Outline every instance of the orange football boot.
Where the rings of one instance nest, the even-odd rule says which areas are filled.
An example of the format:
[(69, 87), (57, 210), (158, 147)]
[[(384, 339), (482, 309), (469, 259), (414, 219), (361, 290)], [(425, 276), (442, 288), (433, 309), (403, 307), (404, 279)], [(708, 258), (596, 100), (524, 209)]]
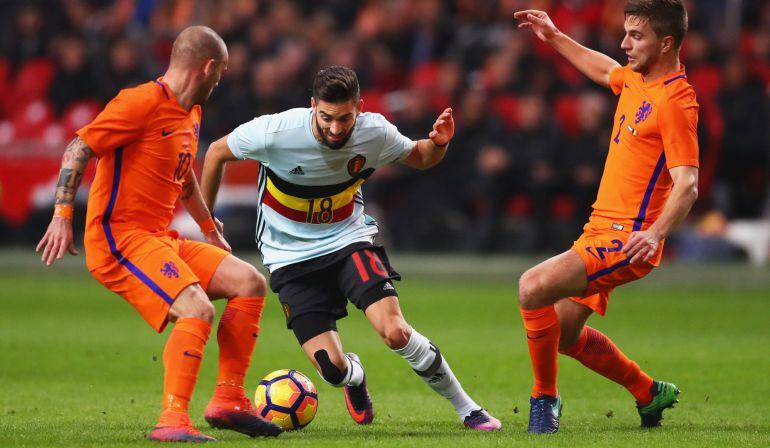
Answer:
[(213, 442), (217, 439), (204, 434), (191, 425), (188, 412), (178, 412), (167, 410), (162, 413), (158, 423), (149, 435), (149, 439), (153, 441), (166, 442), (195, 442), (200, 443)]

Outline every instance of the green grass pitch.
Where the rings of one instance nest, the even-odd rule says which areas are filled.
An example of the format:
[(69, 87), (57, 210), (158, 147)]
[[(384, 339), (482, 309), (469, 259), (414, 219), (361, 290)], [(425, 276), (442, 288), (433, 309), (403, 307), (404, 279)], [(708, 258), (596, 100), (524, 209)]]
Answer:
[[(641, 430), (632, 397), (622, 388), (587, 370), (572, 359), (560, 358), (560, 389), (565, 405), (559, 434), (537, 438), (526, 433), (531, 372), (520, 318), (514, 302), (515, 280), (531, 260), (463, 257), (445, 258), (395, 256), (392, 261), (406, 279), (398, 285), (406, 320), (440, 347), (468, 392), (505, 424), (502, 432), (482, 434), (463, 429), (449, 404), (429, 390), (398, 356), (387, 350), (361, 314), (350, 306), (350, 316), (339, 323), (345, 349), (358, 353), (365, 364), (377, 415), (374, 424), (358, 428), (346, 414), (342, 393), (321, 381), (285, 326), (276, 298), (270, 295), (248, 380), (251, 391), (261, 376), (278, 368), (293, 368), (305, 372), (318, 387), (320, 408), (315, 420), (305, 430), (284, 434), (275, 440), (253, 440), (239, 434), (207, 428), (201, 414), (215, 382), (217, 350), (215, 336), (209, 342), (191, 408), (194, 423), (227, 446), (464, 446), (637, 446), (770, 446), (770, 274), (743, 266), (696, 267), (665, 265), (643, 281), (620, 288), (613, 295), (607, 318), (593, 317), (590, 323), (607, 334), (651, 375), (676, 383), (683, 390), (677, 408), (667, 411), (661, 429)], [(17, 251), (0, 254), (0, 446), (153, 446), (145, 439), (159, 412), (162, 384), (161, 356), (166, 335), (156, 335), (126, 303), (102, 287), (85, 272), (82, 256), (53, 269), (45, 269), (33, 256)]]

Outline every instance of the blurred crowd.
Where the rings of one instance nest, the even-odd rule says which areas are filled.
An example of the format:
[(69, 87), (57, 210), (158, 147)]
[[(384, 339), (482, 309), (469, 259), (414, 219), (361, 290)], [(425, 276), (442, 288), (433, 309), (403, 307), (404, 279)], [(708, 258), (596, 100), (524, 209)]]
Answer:
[[(31, 139), (61, 139), (65, 141), (121, 88), (138, 84), (163, 74), (175, 34), (189, 24), (206, 24), (220, 33), (229, 45), (229, 68), (205, 108), (200, 141), (213, 141), (254, 116), (309, 105), (311, 78), (320, 67), (345, 64), (358, 71), (365, 110), (383, 113), (412, 139), (425, 138), (438, 112), (452, 105), (458, 129), (445, 161), (428, 172), (415, 172), (398, 165), (379, 170), (363, 187), (368, 208), (378, 217), (390, 245), (405, 250), (514, 251), (534, 252), (565, 247), (578, 235), (595, 196), (608, 144), (616, 98), (594, 85), (545, 44), (516, 28), (511, 13), (529, 6), (547, 10), (559, 28), (581, 42), (626, 63), (620, 44), (623, 34), (623, 1), (610, 0), (324, 0), (68, 0), (24, 1), (0, 0), (0, 145)], [(701, 194), (696, 215), (714, 209), (727, 218), (755, 218), (767, 213), (770, 164), (770, 0), (700, 0), (687, 2), (691, 25), (682, 53), (690, 83), (695, 86), (700, 104)]]

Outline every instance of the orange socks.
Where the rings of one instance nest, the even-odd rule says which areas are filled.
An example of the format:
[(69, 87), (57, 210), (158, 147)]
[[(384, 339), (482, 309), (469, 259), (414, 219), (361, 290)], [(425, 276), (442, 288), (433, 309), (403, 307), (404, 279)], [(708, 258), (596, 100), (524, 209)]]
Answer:
[(163, 353), (163, 362), (165, 370), (163, 412), (159, 426), (169, 426), (175, 424), (169, 421), (170, 425), (163, 424), (166, 420), (178, 420), (167, 413), (187, 413), (189, 401), (196, 383), (203, 355), (203, 349), (208, 339), (212, 326), (206, 321), (195, 318), (179, 318), (174, 326), (170, 334)]
[(645, 374), (635, 362), (626, 357), (614, 343), (606, 335), (586, 325), (577, 343), (559, 352), (574, 358), (590, 369), (613, 381), (626, 387), (636, 399), (638, 404), (645, 405), (651, 403), (652, 397), (650, 389), (653, 383), (652, 378)]
[(219, 348), (219, 369), (215, 395), (224, 398), (237, 399), (242, 397), (245, 378), (259, 332), (259, 324), (265, 301), (265, 297), (237, 297), (229, 300), (218, 326), (217, 337)]
[(556, 379), (558, 368), (557, 364), (558, 346), (560, 335), (560, 329), (556, 312), (554, 306), (551, 305), (543, 308), (532, 310), (520, 309), (526, 331), (527, 340), (534, 374), (534, 384), (532, 392), (532, 397), (545, 396), (557, 397)]

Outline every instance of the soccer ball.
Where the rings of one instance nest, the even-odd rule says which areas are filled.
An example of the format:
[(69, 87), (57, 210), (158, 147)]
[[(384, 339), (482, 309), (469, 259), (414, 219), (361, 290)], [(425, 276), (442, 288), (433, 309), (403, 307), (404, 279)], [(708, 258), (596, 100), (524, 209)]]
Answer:
[(314, 419), (318, 406), (317, 391), (312, 382), (303, 374), (295, 370), (282, 369), (272, 372), (263, 378), (256, 389), (255, 398), (256, 409), (260, 417), (276, 424), (286, 430), (300, 429), (306, 426)]

